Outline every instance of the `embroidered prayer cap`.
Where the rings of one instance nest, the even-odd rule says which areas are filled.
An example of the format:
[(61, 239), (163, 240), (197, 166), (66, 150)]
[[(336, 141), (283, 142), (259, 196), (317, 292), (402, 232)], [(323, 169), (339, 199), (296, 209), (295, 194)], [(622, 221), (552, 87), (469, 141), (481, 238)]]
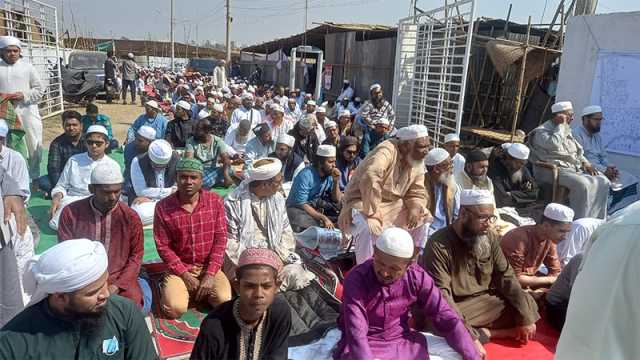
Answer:
[(468, 154), (466, 159), (466, 163), (472, 163), (482, 161), (487, 161), (488, 157), (483, 151), (479, 150), (473, 150)]
[(460, 142), (460, 137), (455, 133), (450, 133), (445, 136), (444, 141), (445, 145), (447, 143), (457, 141), (455, 142)]
[(267, 157), (254, 161), (253, 166), (247, 170), (248, 179), (251, 183), (251, 181), (267, 180), (272, 178), (281, 172), (282, 168), (282, 163), (279, 159)]
[(329, 157), (336, 157), (336, 150), (335, 146), (331, 145), (324, 144), (324, 145), (319, 145), (315, 155), (322, 157), (328, 158)]
[(276, 111), (281, 113), (284, 114), (284, 109), (282, 105), (275, 103), (274, 102), (271, 106), (272, 111)]
[(316, 102), (314, 100), (310, 100), (305, 104), (309, 105), (316, 106)]
[(428, 129), (423, 125), (419, 125), (415, 124), (398, 129), (396, 135), (401, 141), (405, 141), (414, 140), (419, 138), (428, 137)]
[(398, 258), (411, 259), (414, 255), (414, 242), (412, 237), (406, 230), (396, 227), (391, 227), (382, 232), (376, 241), (375, 247), (384, 253)]
[(336, 128), (338, 127), (336, 122), (334, 121), (326, 121), (324, 124), (324, 129)]
[(0, 119), (0, 137), (6, 138), (9, 130), (7, 122), (3, 119)]
[(574, 211), (570, 208), (564, 205), (556, 203), (549, 203), (545, 208), (543, 214), (546, 218), (561, 222), (572, 222), (574, 218)]
[(382, 89), (382, 86), (380, 84), (376, 83), (370, 86), (370, 92), (373, 92), (374, 90), (378, 90)]
[(482, 190), (478, 189), (474, 190), (469, 189), (461, 190), (460, 199), (460, 206), (485, 205), (492, 205), (495, 203), (493, 194), (488, 190)]
[(204, 172), (203, 168), (203, 164), (197, 159), (191, 158), (187, 158), (183, 157), (177, 162), (176, 167), (176, 171), (178, 172), (182, 171), (189, 172), (198, 172), (202, 174)]
[(140, 127), (136, 133), (143, 138), (153, 141), (156, 137), (156, 131), (154, 128), (147, 125), (144, 125)]
[(173, 154), (173, 149), (170, 143), (163, 139), (154, 140), (150, 145), (147, 152), (150, 160), (154, 163), (158, 165), (165, 165), (169, 163)]
[(572, 102), (568, 101), (561, 101), (563, 102), (558, 102), (553, 104), (551, 107), (551, 111), (553, 114), (565, 111), (573, 110)]
[(430, 150), (427, 155), (425, 159), (425, 164), (428, 166), (434, 166), (439, 164), (446, 160), (446, 159), (450, 157), (449, 153), (445, 150), (442, 148), (435, 148), (431, 150)]
[(206, 110), (208, 109), (202, 109), (198, 114), (198, 119), (203, 119), (209, 117), (210, 115), (209, 111)]
[(97, 124), (89, 126), (86, 132), (87, 135), (93, 133), (98, 133), (102, 134), (107, 137), (108, 137), (108, 132), (106, 128), (102, 125), (98, 125)]
[(373, 125), (383, 125), (387, 126), (390, 125), (390, 121), (385, 117), (381, 117), (373, 121)]
[(339, 117), (348, 116), (350, 117), (351, 116), (351, 112), (348, 110), (343, 110), (339, 113)]
[(253, 265), (263, 265), (268, 266), (274, 269), (278, 274), (282, 270), (283, 264), (281, 260), (275, 252), (267, 248), (246, 248), (241, 254), (238, 261), (238, 269), (246, 266)]
[(109, 185), (122, 184), (124, 183), (124, 179), (120, 170), (119, 166), (114, 165), (110, 163), (103, 162), (96, 165), (92, 171), (90, 177), (90, 181), (92, 185)]
[(317, 106), (316, 113), (324, 113), (322, 114), (326, 113), (326, 108), (323, 106), (319, 106), (318, 108)]
[(596, 113), (600, 113), (602, 112), (602, 108), (600, 106), (596, 105), (592, 105), (584, 108), (582, 112), (582, 116), (588, 116)]
[(315, 115), (311, 114), (305, 114), (299, 121), (300, 126), (301, 126), (306, 129), (309, 130), (315, 127), (315, 125), (317, 122)]
[(529, 156), (530, 152), (530, 149), (525, 145), (521, 143), (514, 143), (507, 147), (507, 153), (514, 158), (522, 160), (527, 160)]
[(188, 102), (184, 100), (181, 100), (177, 102), (176, 107), (179, 107), (185, 110), (190, 111), (191, 109), (191, 104)]
[(224, 113), (224, 106), (222, 104), (216, 103), (215, 105), (214, 103), (213, 109), (214, 111), (222, 113), (223, 111)]
[(150, 100), (146, 102), (145, 105), (155, 109), (159, 110), (161, 109), (158, 103), (154, 100)]
[(294, 146), (295, 142), (295, 138), (292, 136), (285, 133), (283, 133), (279, 135), (276, 142), (279, 144), (285, 144), (291, 148)]
[(260, 136), (264, 134), (269, 131), (270, 131), (268, 124), (264, 123), (260, 123), (252, 129), (253, 133), (257, 136)]
[(22, 45), (21, 41), (17, 38), (12, 36), (1, 36), (0, 39), (0, 48), (4, 49), (5, 48), (9, 46), (15, 46), (21, 49)]

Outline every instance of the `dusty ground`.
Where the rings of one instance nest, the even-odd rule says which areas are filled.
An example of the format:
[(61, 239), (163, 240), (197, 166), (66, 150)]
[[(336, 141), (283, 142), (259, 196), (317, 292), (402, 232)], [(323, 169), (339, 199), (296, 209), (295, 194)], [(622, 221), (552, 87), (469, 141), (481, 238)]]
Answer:
[[(139, 103), (140, 99), (137, 99), (138, 105), (123, 105), (120, 103), (106, 104), (105, 100), (98, 100), (94, 103), (99, 107), (100, 113), (108, 115), (111, 119), (114, 135), (121, 144), (125, 139), (127, 130), (136, 118), (144, 112), (144, 108)], [(63, 132), (62, 128), (60, 115), (43, 120), (43, 125), (44, 131), (43, 136), (44, 146), (47, 147), (52, 140)], [(65, 110), (75, 110), (84, 115), (85, 113), (84, 107), (72, 104), (65, 104)]]

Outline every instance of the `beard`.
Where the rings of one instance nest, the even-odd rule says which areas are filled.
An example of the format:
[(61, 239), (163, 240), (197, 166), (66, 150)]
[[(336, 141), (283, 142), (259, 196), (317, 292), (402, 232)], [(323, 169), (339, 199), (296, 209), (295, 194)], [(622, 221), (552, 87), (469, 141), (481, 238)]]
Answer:
[(510, 175), (510, 179), (512, 184), (518, 184), (522, 183), (524, 176), (523, 171), (524, 170), (520, 169), (514, 172)]
[(476, 184), (482, 182), (486, 182), (487, 178), (487, 175), (485, 174), (483, 175), (469, 175), (469, 176), (474, 184)]
[(453, 185), (454, 179), (452, 174), (448, 173), (442, 173), (438, 178), (438, 183), (445, 186), (450, 187)]
[(489, 255), (491, 248), (489, 237), (485, 234), (474, 234), (471, 230), (469, 225), (466, 221), (463, 226), (462, 242), (466, 248), (470, 251), (472, 256), (476, 259), (480, 259), (485, 257)]
[(106, 321), (106, 308), (109, 304), (106, 304), (100, 309), (90, 313), (78, 312), (72, 304), (65, 311), (68, 319), (75, 324), (76, 324), (81, 334), (85, 334), (91, 337), (101, 334), (101, 333)]
[(599, 133), (601, 130), (601, 126), (596, 126), (598, 127), (594, 127), (592, 130), (592, 133)]

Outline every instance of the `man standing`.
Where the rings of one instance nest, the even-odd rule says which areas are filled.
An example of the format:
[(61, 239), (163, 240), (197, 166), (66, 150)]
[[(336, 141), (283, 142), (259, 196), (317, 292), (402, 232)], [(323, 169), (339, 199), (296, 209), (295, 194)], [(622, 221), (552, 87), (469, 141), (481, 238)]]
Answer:
[(61, 174), (69, 158), (73, 156), (87, 151), (85, 142), (81, 140), (82, 132), (81, 115), (77, 111), (71, 110), (66, 110), (61, 116), (64, 133), (55, 138), (51, 143), (49, 147), (48, 160), (47, 166), (48, 186), (44, 187), (40, 186), (41, 189), (48, 192), (57, 184)]
[(464, 156), (459, 153), (460, 147), (461, 146), (460, 139), (458, 135), (454, 133), (446, 134), (443, 145), (443, 148), (448, 152), (453, 164), (453, 172), (454, 176), (457, 176), (464, 171), (465, 164), (466, 160)]
[(343, 300), (339, 324), (342, 336), (334, 352), (334, 359), (379, 359), (383, 360), (406, 359), (429, 359), (428, 346), (424, 335), (412, 329), (408, 323), (412, 306), (417, 308), (432, 321), (434, 326), (452, 348), (466, 360), (483, 358), (486, 354), (481, 344), (473, 340), (460, 317), (448, 303), (429, 275), (413, 261), (415, 251), (411, 235), (403, 229), (391, 227), (385, 230), (376, 241), (373, 259), (368, 260), (352, 269), (345, 280)]
[(355, 171), (345, 191), (342, 210), (340, 214), (339, 225), (341, 230), (354, 236), (357, 263), (362, 263), (372, 256), (374, 239), (381, 234), (384, 229), (393, 226), (400, 227), (410, 232), (414, 240), (416, 249), (423, 248), (430, 216), (426, 207), (426, 193), (424, 183), (424, 161), (430, 145), (427, 128), (422, 125), (412, 125), (398, 130), (396, 137), (380, 144), (363, 160)]
[(168, 267), (168, 271), (162, 282), (160, 305), (163, 312), (169, 318), (179, 318), (188, 310), (189, 302), (198, 303), (205, 302), (215, 307), (231, 299), (231, 290), (229, 282), (222, 269), (226, 243), (227, 224), (222, 199), (214, 193), (202, 189), (203, 166), (199, 160), (188, 158), (181, 158), (177, 164), (177, 192), (159, 201), (156, 206), (153, 231), (157, 249), (161, 258)]
[(220, 60), (217, 65), (214, 69), (213, 74), (213, 79), (212, 81), (213, 85), (219, 88), (223, 88), (227, 86), (228, 84), (227, 74), (226, 69), (226, 61), (224, 60)]
[(128, 360), (150, 360), (158, 358), (142, 313), (132, 302), (117, 295), (110, 295), (108, 287), (108, 255), (102, 243), (85, 239), (65, 241), (54, 246), (29, 262), (28, 281), (35, 283), (36, 287), (31, 306), (16, 316), (0, 330), (0, 359), (83, 359), (114, 358)]
[(104, 83), (104, 87), (106, 94), (106, 103), (111, 105), (114, 93), (117, 92), (117, 81), (116, 77), (117, 69), (117, 64), (114, 58), (113, 50), (107, 50), (107, 58), (104, 64), (104, 72), (105, 76)]
[(136, 133), (141, 126), (148, 126), (154, 129), (156, 135), (155, 139), (164, 139), (168, 120), (160, 113), (161, 109), (158, 103), (154, 100), (150, 100), (145, 103), (145, 113), (140, 115), (133, 123), (127, 131), (127, 143), (133, 141)]
[[(571, 102), (558, 102), (551, 107), (553, 118), (532, 131), (529, 135), (529, 146), (531, 150), (532, 160), (549, 163), (558, 166), (558, 179), (559, 185), (569, 189), (569, 199), (570, 207), (574, 210), (576, 218), (590, 217), (603, 219), (606, 214), (610, 182), (605, 175), (599, 174), (597, 170), (584, 155), (584, 149), (572, 134), (570, 125), (574, 115)], [(533, 164), (534, 176), (539, 182), (553, 185), (552, 171)]]
[(136, 96), (136, 88), (135, 84), (137, 72), (137, 65), (134, 59), (134, 53), (128, 53), (127, 58), (123, 60), (121, 65), (122, 81), (122, 104), (127, 104), (126, 99), (126, 92), (129, 87), (131, 94), (131, 104), (135, 104)]
[(0, 93), (13, 104), (16, 114), (20, 119), (26, 134), (25, 136), (28, 153), (29, 173), (32, 181), (37, 180), (39, 177), (42, 148), (42, 122), (38, 108), (38, 102), (42, 99), (45, 89), (34, 66), (21, 58), (21, 41), (11, 36), (1, 36), (0, 41), (0, 55), (2, 59), (0, 63)]
[[(100, 164), (94, 168), (91, 174), (91, 183), (89, 187), (92, 196), (73, 203), (66, 207), (61, 214), (58, 232), (59, 242), (76, 238), (90, 238), (103, 244), (108, 254), (109, 261), (108, 270), (108, 289), (110, 294), (117, 294), (129, 299), (142, 308), (145, 314), (151, 309), (151, 289), (146, 281), (138, 277), (140, 271), (143, 254), (143, 233), (142, 224), (136, 213), (119, 200), (122, 190), (124, 180), (118, 167), (114, 167), (107, 164)], [(141, 285), (145, 292), (144, 300)]]
[(427, 155), (425, 162), (427, 172), (425, 175), (425, 185), (427, 193), (427, 206), (433, 217), (433, 221), (429, 227), (429, 236), (438, 230), (452, 224), (454, 220), (458, 218), (460, 207), (460, 192), (453, 176), (453, 165), (448, 151), (442, 148), (433, 148)]

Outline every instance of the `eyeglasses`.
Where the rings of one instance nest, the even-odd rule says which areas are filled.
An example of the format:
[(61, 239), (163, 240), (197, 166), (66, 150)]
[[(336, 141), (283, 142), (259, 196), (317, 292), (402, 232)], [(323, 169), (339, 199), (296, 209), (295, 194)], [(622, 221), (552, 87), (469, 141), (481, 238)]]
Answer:
[(106, 143), (103, 141), (97, 141), (91, 140), (87, 140), (85, 141), (88, 146), (102, 146)]
[(468, 208), (466, 210), (473, 214), (476, 219), (482, 223), (486, 223), (493, 224), (498, 220), (497, 216), (493, 215), (483, 215), (479, 214), (472, 210)]

